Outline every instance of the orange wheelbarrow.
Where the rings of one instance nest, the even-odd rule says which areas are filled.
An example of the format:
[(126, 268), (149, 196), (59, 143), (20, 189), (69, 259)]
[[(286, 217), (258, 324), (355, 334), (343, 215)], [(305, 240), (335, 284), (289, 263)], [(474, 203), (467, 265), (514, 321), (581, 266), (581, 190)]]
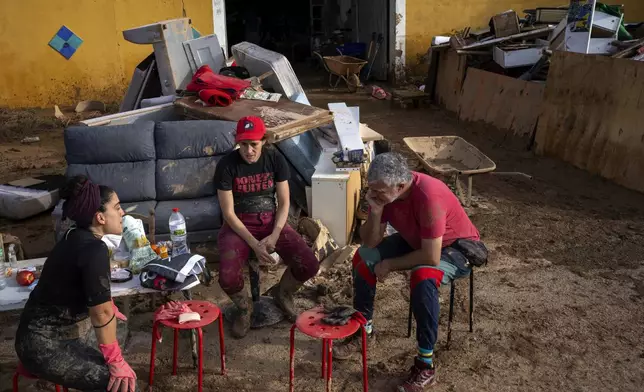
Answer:
[[(355, 57), (343, 55), (335, 56), (323, 56), (317, 52), (313, 52), (320, 60), (329, 74), (329, 86), (335, 89), (341, 80), (344, 80), (347, 85), (349, 92), (356, 92), (358, 88), (363, 86), (358, 75), (363, 67), (367, 64), (367, 61)], [(332, 81), (334, 76), (337, 78), (334, 84)]]

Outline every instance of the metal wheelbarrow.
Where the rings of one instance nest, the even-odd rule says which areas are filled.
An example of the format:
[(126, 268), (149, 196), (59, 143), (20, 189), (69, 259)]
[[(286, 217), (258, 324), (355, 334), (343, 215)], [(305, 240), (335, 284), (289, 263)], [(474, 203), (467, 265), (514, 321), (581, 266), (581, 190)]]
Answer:
[[(418, 157), (423, 165), (428, 171), (446, 176), (450, 176), (454, 179), (457, 195), (463, 204), (467, 206), (471, 206), (472, 186), (472, 179), (473, 175), (492, 172), (496, 169), (496, 165), (493, 161), (474, 146), (458, 136), (436, 136), (434, 137), (408, 137), (403, 139), (405, 143)], [(467, 197), (464, 197), (459, 180), (459, 175), (466, 175), (468, 184)]]
[[(335, 89), (341, 80), (344, 80), (347, 85), (349, 92), (356, 92), (358, 88), (362, 86), (359, 76), (361, 70), (367, 63), (367, 61), (354, 57), (345, 55), (335, 56), (323, 56), (317, 52), (313, 52), (320, 60), (329, 74), (329, 85)], [(336, 83), (332, 83), (333, 76), (337, 77)]]

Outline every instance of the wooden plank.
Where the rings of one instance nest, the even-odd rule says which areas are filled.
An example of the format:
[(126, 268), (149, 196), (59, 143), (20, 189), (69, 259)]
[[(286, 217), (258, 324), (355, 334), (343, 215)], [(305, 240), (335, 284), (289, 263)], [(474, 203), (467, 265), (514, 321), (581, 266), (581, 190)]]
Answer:
[(458, 112), (459, 118), (464, 121), (481, 121), (494, 126), (515, 136), (526, 138), (526, 144), (531, 141), (541, 109), (541, 102), (544, 88), (543, 84), (516, 79), (474, 68), (469, 68), (467, 74), (460, 99)]
[(537, 154), (555, 156), (573, 164), (578, 167), (632, 189), (644, 192), (644, 129), (641, 125), (644, 111), (644, 66), (641, 62), (629, 60), (562, 52), (554, 52), (552, 59), (535, 141)]
[(450, 50), (442, 53), (439, 57), (439, 63), (435, 91), (435, 99), (438, 104), (453, 112), (458, 111), (458, 103), (460, 98), (462, 86), (465, 78), (465, 74), (467, 67), (466, 60), (466, 56), (458, 55), (454, 50)]
[(555, 29), (555, 26), (548, 26), (546, 27), (524, 32), (510, 36), (492, 39), (487, 41), (475, 43), (459, 48), (465, 50), (470, 50), (493, 46), (499, 43), (504, 42), (515, 39), (523, 39), (531, 37), (535, 37), (543, 35), (548, 35), (551, 31)]
[(268, 140), (274, 142), (295, 136), (314, 128), (332, 123), (333, 117), (329, 111), (312, 106), (305, 105), (290, 101), (284, 98), (277, 102), (241, 99), (236, 101), (228, 107), (206, 107), (196, 102), (196, 97), (185, 97), (175, 101), (175, 105), (182, 115), (196, 119), (237, 121), (243, 117), (252, 115), (262, 118), (266, 124)]

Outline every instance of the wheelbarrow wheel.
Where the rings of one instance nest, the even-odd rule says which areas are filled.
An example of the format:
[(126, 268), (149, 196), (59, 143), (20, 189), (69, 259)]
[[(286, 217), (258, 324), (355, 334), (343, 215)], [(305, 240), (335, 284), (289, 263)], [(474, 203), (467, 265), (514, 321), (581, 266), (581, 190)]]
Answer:
[(361, 83), (358, 76), (356, 74), (352, 74), (348, 76), (346, 80), (348, 90), (351, 94), (357, 92), (358, 88), (361, 87)]

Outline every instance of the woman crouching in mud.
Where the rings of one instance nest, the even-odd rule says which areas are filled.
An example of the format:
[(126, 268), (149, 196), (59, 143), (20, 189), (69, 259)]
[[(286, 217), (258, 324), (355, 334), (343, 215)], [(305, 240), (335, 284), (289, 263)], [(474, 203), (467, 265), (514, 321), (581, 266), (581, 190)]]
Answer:
[(269, 254), (275, 250), (288, 266), (273, 295), (277, 303), (291, 321), (297, 316), (293, 301), (293, 293), (306, 281), (317, 274), (319, 264), (313, 252), (299, 234), (287, 224), (289, 205), (289, 169), (285, 159), (276, 149), (265, 146), (265, 124), (259, 117), (243, 117), (237, 124), (236, 142), (241, 147), (231, 152), (219, 162), (216, 169), (215, 180), (220, 205), (225, 223), (217, 236), (220, 258), (219, 283), (240, 311), (232, 327), (233, 336), (240, 338), (246, 335), (251, 325), (252, 305), (248, 292), (244, 288), (243, 268), (252, 250), (260, 262), (275, 263)]
[[(112, 302), (110, 286), (110, 269), (108, 248), (101, 238), (107, 234), (121, 235), (123, 211), (116, 193), (107, 187), (94, 184), (84, 177), (73, 177), (61, 192), (61, 196), (65, 201), (63, 207), (63, 219), (68, 218), (76, 222), (76, 227), (71, 228), (56, 245), (45, 263), (39, 282), (31, 294), (21, 316), (15, 346), (17, 354), (25, 370), (37, 377), (68, 388), (84, 391), (134, 392), (136, 388), (136, 375), (123, 358), (116, 335), (117, 319), (125, 319)], [(88, 318), (94, 330), (98, 343), (98, 350), (87, 343), (89, 329)]]

